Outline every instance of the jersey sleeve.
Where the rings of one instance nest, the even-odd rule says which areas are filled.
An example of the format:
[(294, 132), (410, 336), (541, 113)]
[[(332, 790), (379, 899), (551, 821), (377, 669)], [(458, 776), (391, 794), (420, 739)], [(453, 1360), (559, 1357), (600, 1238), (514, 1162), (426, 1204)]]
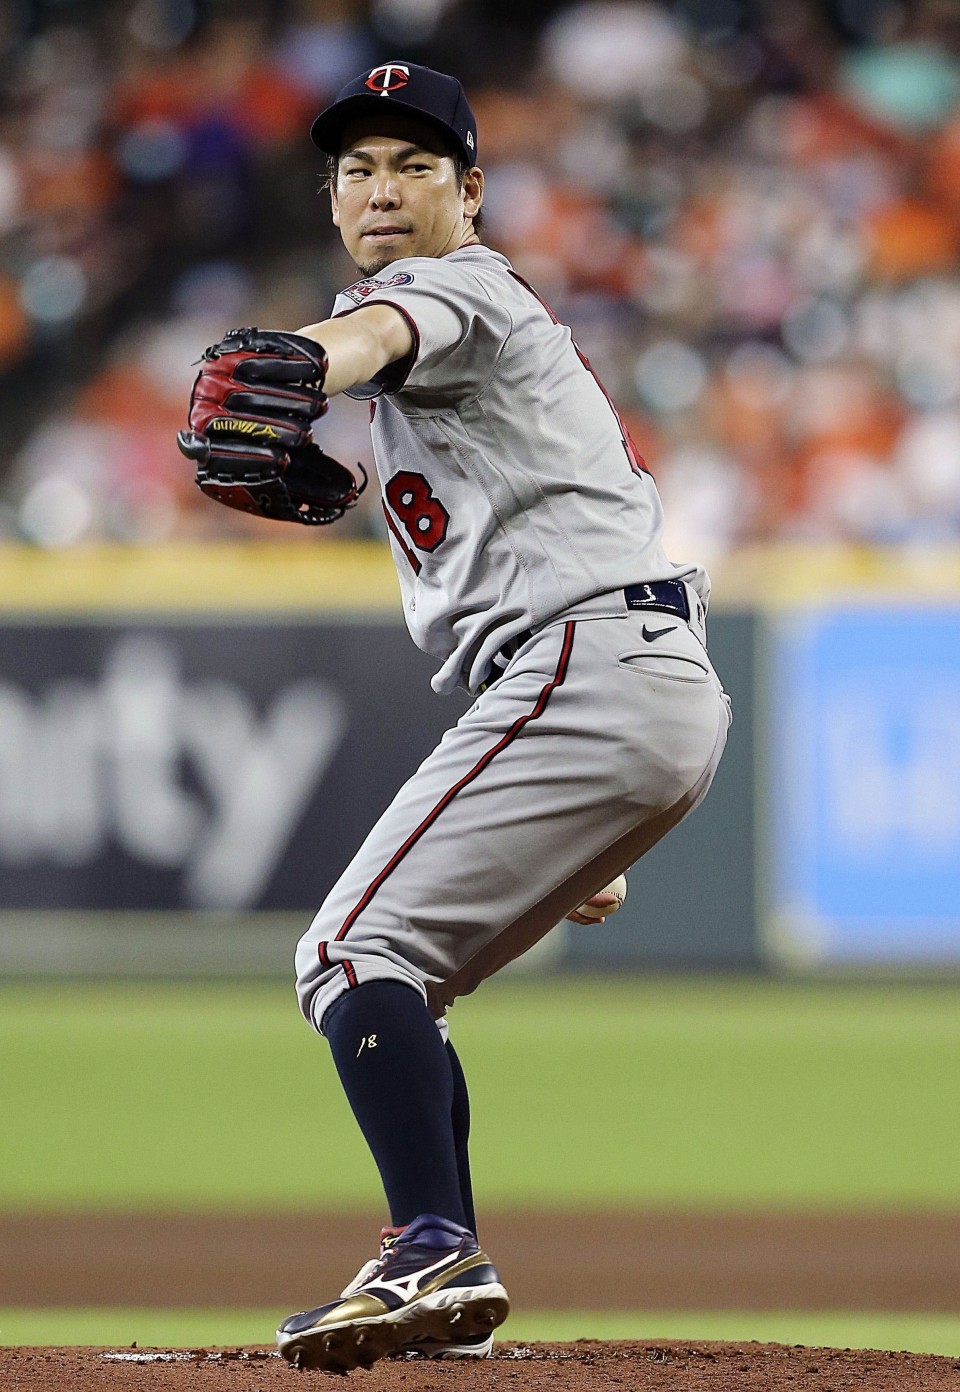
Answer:
[(413, 332), (414, 348), (406, 358), (391, 364), (371, 381), (349, 390), (348, 395), (364, 398), (401, 392), (428, 397), (445, 396), (463, 400), (480, 393), (489, 379), (513, 324), (508, 310), (495, 300), (478, 277), (468, 267), (445, 258), (410, 258), (394, 263), (378, 276), (352, 285), (336, 298), (333, 317), (356, 312), (367, 304), (390, 304), (404, 316)]

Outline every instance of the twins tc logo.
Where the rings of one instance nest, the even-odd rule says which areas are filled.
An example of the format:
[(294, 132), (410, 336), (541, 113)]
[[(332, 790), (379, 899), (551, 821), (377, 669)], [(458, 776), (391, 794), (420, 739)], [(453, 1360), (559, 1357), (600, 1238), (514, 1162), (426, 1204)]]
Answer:
[(373, 278), (360, 281), (344, 290), (342, 294), (358, 305), (363, 303), (367, 297), (379, 290), (386, 288), (403, 286), (413, 283), (414, 279), (413, 273), (398, 272), (388, 279), (381, 279)]
[(382, 96), (387, 96), (392, 92), (405, 86), (410, 78), (409, 66), (393, 63), (388, 63), (374, 68), (369, 74), (365, 82), (366, 87)]

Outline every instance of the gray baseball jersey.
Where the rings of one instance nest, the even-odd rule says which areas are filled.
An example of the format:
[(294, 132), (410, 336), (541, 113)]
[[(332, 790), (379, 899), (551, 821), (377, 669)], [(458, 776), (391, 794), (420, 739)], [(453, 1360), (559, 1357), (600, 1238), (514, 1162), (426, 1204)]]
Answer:
[(570, 334), (502, 255), (482, 245), (470, 245), (441, 258), (410, 257), (393, 263), (377, 276), (356, 283), (336, 297), (335, 317), (372, 303), (391, 303), (406, 317), (416, 341), (411, 355), (350, 395), (371, 397), (373, 446), (408, 628), (417, 645), (443, 662), (432, 684), (441, 693), (462, 685), (475, 692), (490, 675), (492, 659), (509, 641), (583, 602), (639, 581), (687, 580), (706, 605), (710, 580), (699, 565), (672, 565), (661, 548), (662, 510), (656, 488), (610, 399)]

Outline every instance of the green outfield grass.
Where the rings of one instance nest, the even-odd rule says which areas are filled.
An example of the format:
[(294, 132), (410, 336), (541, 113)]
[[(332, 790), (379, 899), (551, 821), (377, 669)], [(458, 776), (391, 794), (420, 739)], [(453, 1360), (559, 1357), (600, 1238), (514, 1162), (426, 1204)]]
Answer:
[[(513, 1314), (502, 1332), (505, 1341), (570, 1341), (582, 1338), (605, 1339), (651, 1339), (755, 1341), (827, 1347), (893, 1349), (956, 1356), (960, 1353), (960, 1317), (852, 1312), (717, 1312), (646, 1313), (544, 1312), (530, 1311)], [(25, 1310), (0, 1310), (0, 1345), (70, 1345), (129, 1346), (171, 1348), (270, 1344), (277, 1324), (289, 1311), (217, 1310)]]
[[(472, 1086), (476, 1190), (483, 1206), (866, 1206), (955, 1208), (958, 1202), (956, 1160), (960, 1150), (960, 989), (956, 986), (806, 986), (744, 981), (630, 981), (490, 984), (452, 1011), (451, 1028)], [(0, 990), (0, 1209), (204, 1207), (226, 1209), (380, 1206), (379, 1181), (340, 1093), (326, 1047), (300, 1020), (290, 988), (266, 985), (66, 985)]]

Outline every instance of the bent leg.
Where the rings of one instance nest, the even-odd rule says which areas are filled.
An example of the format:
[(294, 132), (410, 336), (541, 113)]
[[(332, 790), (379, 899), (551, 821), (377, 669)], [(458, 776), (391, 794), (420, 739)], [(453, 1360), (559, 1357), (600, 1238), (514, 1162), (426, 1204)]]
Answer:
[(687, 629), (655, 652), (630, 653), (638, 622), (626, 617), (558, 625), (536, 636), (406, 783), (346, 870), (298, 947), (298, 992), (304, 1016), (329, 1037), (344, 1088), (381, 1171), (395, 1224), (430, 1211), (464, 1227), (474, 1228), (466, 1148), (466, 1089), (434, 1021), (451, 1001), (530, 946), (573, 908), (648, 849), (699, 802), (713, 776), (726, 736), (727, 710), (713, 669)]
[(577, 905), (646, 850), (694, 807), (708, 787), (724, 744), (728, 717), (721, 690), (702, 648), (686, 628), (658, 646), (655, 665), (633, 666), (626, 660), (640, 641), (642, 615), (553, 625), (528, 642), (501, 677), (444, 738), (392, 801), (335, 887), (298, 947), (298, 993), (303, 1014), (318, 1030), (332, 1001), (369, 980), (395, 980), (418, 989), (437, 1015), (452, 998), (531, 945)]

